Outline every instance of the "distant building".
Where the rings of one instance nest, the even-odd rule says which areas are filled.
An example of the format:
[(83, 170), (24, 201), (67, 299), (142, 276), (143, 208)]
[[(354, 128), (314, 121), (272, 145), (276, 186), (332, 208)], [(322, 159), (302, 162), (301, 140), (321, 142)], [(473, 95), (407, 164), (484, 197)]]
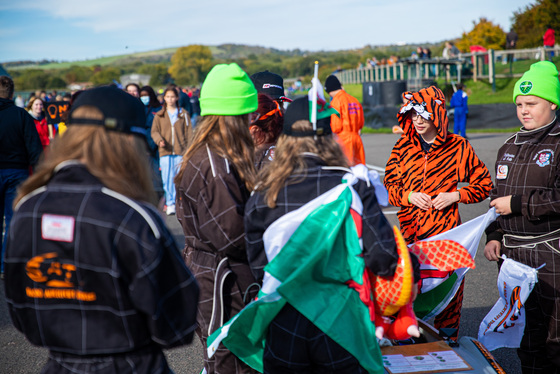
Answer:
[(90, 82), (75, 82), (70, 84), (66, 87), (71, 91), (73, 92), (75, 91), (84, 90), (93, 87), (93, 84)]
[(122, 75), (120, 78), (120, 82), (123, 87), (125, 87), (130, 83), (135, 83), (139, 85), (141, 87), (149, 84), (150, 78), (151, 80), (151, 75), (141, 74), (137, 74), (136, 73), (132, 74)]

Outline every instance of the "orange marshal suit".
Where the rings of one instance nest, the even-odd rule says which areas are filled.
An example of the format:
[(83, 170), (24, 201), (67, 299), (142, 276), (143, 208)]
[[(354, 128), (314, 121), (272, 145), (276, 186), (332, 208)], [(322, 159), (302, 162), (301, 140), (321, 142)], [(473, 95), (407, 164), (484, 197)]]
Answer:
[(331, 126), (332, 130), (337, 136), (345, 154), (351, 166), (358, 164), (365, 164), (365, 154), (360, 132), (364, 125), (364, 118), (362, 106), (357, 99), (347, 93), (343, 89), (334, 96), (330, 105), (340, 113), (340, 118), (335, 115), (331, 115)]

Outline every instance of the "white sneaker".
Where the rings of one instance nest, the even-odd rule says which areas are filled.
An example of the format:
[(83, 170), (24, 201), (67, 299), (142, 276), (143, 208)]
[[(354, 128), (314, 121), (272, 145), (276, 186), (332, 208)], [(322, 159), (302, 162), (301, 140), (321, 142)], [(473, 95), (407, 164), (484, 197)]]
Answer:
[(167, 206), (166, 210), (166, 214), (169, 215), (174, 215), (176, 211), (175, 206), (176, 205), (171, 205), (173, 206)]

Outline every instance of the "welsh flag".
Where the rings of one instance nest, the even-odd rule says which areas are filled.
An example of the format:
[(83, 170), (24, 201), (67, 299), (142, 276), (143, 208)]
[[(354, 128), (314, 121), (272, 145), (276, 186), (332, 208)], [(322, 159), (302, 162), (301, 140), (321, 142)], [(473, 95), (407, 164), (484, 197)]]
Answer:
[[(461, 268), (451, 272), (443, 272), (438, 270), (433, 266), (421, 264), (422, 276), (420, 292), (414, 302), (414, 311), (418, 318), (426, 320), (434, 317), (442, 312), (456, 294), (462, 280), (469, 269), (467, 268)], [(467, 249), (472, 258), (475, 258), (480, 240), (487, 226), (498, 218), (494, 208), (491, 208), (486, 214), (469, 221), (455, 228), (424, 240), (424, 241), (449, 240), (455, 241)]]
[[(317, 95), (317, 120), (328, 118), (333, 114), (340, 117), (340, 113), (329, 104), (326, 100), (324, 96), (324, 92), (323, 87), (318, 78), (313, 77), (312, 82), (312, 86), (316, 89)], [(310, 116), (309, 117), (312, 122), (312, 105), (314, 89), (312, 88), (308, 93), (309, 105)]]
[(362, 213), (362, 202), (349, 181), (334, 188), (295, 211), (288, 213), (273, 223), (264, 234), (265, 249), (269, 263), (265, 268), (265, 276), (262, 289), (257, 300), (252, 302), (208, 339), (208, 353), (210, 357), (221, 342), (233, 353), (253, 368), (262, 372), (263, 368), (262, 359), (267, 327), (286, 303), (290, 304), (330, 337), (354, 356), (369, 373), (383, 373), (380, 350), (376, 341), (374, 324), (371, 320), (369, 309), (360, 299), (359, 293), (348, 287), (346, 283), (352, 281), (362, 286), (365, 266), (360, 239), (352, 215)]

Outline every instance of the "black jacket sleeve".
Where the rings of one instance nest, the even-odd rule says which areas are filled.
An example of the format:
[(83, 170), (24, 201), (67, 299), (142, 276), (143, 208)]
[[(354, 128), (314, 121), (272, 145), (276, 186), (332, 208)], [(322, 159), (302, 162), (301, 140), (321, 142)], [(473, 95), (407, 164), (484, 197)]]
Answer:
[(257, 282), (262, 283), (264, 275), (264, 268), (268, 263), (268, 262), (264, 248), (263, 236), (266, 229), (265, 219), (257, 208), (259, 198), (260, 194), (257, 193), (250, 197), (246, 205), (244, 220), (247, 258), (251, 269), (251, 271)]
[(199, 295), (199, 287), (194, 277), (184, 263), (172, 236), (161, 222), (161, 239), (153, 238), (151, 245), (144, 243), (146, 249), (141, 257), (133, 261), (137, 267), (129, 288), (131, 298), (137, 309), (146, 314), (146, 319), (153, 341), (165, 348), (169, 348), (190, 343), (197, 325), (196, 320), (197, 307)]
[(398, 256), (395, 239), (392, 228), (383, 214), (375, 195), (375, 189), (364, 182), (359, 181), (354, 187), (362, 199), (363, 209), (363, 230), (362, 234), (364, 255), (365, 263), (374, 274), (380, 276), (393, 276), (397, 265)]

